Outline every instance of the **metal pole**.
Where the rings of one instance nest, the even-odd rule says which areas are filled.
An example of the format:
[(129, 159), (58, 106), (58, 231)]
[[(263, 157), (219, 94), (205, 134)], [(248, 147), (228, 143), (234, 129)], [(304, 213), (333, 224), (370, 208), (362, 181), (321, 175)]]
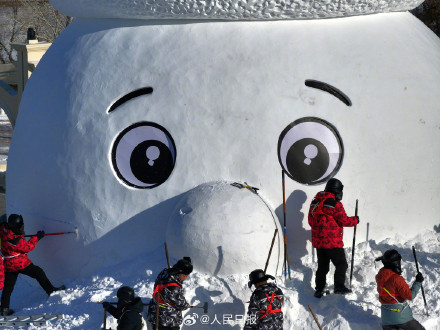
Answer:
[(286, 220), (286, 212), (285, 191), (285, 173), (283, 169), (282, 172), (282, 180), (283, 200), (283, 210), (284, 226), (283, 230), (284, 234), (284, 260), (285, 278), (287, 275), (287, 271), (288, 269), (289, 279), (291, 279), (290, 268), (290, 263), (288, 253), (287, 237)]
[[(427, 304), (424, 291), (423, 285), (421, 283), (421, 289), (424, 302), (426, 313), (428, 317), (429, 315), (427, 307)], [(419, 268), (416, 253), (415, 248), (416, 247), (412, 246), (412, 249), (415, 261), (417, 273), (419, 273)]]
[[(350, 281), (350, 289), (352, 286), (352, 281), (354, 262), (355, 244), (356, 237), (356, 233), (357, 225), (355, 225), (354, 228), (353, 240), (352, 247), (352, 255), (351, 262)], [(357, 218), (358, 214), (358, 199), (356, 199), (355, 215)]]

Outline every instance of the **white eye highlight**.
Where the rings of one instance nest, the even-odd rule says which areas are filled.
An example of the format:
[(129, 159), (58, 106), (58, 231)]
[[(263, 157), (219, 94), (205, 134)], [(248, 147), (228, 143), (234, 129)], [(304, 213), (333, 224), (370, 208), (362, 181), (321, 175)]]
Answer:
[(142, 189), (153, 188), (158, 186), (166, 181), (171, 174), (174, 168), (176, 157), (176, 149), (175, 144), (171, 136), (166, 129), (156, 123), (148, 122), (140, 122), (130, 126), (122, 131), (115, 140), (112, 150), (112, 159), (113, 167), (119, 179), (129, 186)]
[(297, 120), (288, 125), (280, 135), (278, 145), (278, 157), (281, 165), (286, 174), (294, 180), (300, 183), (310, 185), (318, 184), (327, 180), (336, 174), (342, 164), (343, 154), (343, 143), (336, 129), (329, 123), (322, 119), (313, 117), (306, 117)]

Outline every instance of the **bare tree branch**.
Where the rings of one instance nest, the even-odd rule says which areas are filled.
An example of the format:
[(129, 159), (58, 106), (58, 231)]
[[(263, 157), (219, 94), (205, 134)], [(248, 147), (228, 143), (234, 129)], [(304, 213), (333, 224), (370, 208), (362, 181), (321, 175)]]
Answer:
[(30, 27), (34, 28), (38, 40), (52, 43), (61, 32), (72, 20), (72, 18), (64, 15), (55, 9), (48, 0), (10, 0), (7, 4), (3, 3), (0, 6), (0, 40), (3, 45), (0, 49), (0, 62), (7, 63), (15, 60), (15, 52), (10, 48), (10, 43), (18, 42), (22, 42), (26, 40), (27, 29)]

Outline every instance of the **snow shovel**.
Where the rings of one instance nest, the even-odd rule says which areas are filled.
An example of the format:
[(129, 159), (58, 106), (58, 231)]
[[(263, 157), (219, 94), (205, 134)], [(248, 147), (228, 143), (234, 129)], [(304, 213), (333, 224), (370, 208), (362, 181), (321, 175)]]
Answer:
[(206, 302), (202, 305), (204, 306), (190, 306), (190, 308), (203, 308), (203, 313), (206, 314), (208, 313), (208, 302)]
[[(75, 234), (77, 240), (78, 236), (79, 238), (78, 230), (75, 226), (75, 228), (73, 232), (61, 232), (49, 233), (45, 233), (44, 236), (51, 236), (60, 235), (71, 234)], [(24, 235), (24, 237), (32, 237), (37, 235), (35, 234), (31, 234), (33, 235)]]

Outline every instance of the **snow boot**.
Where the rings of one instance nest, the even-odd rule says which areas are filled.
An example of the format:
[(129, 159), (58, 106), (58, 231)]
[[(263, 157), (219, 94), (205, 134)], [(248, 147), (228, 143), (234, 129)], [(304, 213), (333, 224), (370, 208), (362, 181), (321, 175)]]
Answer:
[(324, 295), (324, 291), (320, 290), (316, 290), (314, 294), (314, 298), (315, 297), (319, 299)]
[(64, 285), (59, 286), (61, 287), (55, 287), (53, 288), (53, 292), (58, 291), (62, 291), (66, 289), (66, 286)]
[(343, 287), (339, 287), (334, 289), (334, 293), (336, 294), (340, 294), (344, 295), (347, 294), (352, 293), (352, 290), (344, 286)]
[(14, 312), (15, 311), (8, 308), (1, 308), (1, 313), (0, 311), (1, 316), (8, 316), (13, 314)]

